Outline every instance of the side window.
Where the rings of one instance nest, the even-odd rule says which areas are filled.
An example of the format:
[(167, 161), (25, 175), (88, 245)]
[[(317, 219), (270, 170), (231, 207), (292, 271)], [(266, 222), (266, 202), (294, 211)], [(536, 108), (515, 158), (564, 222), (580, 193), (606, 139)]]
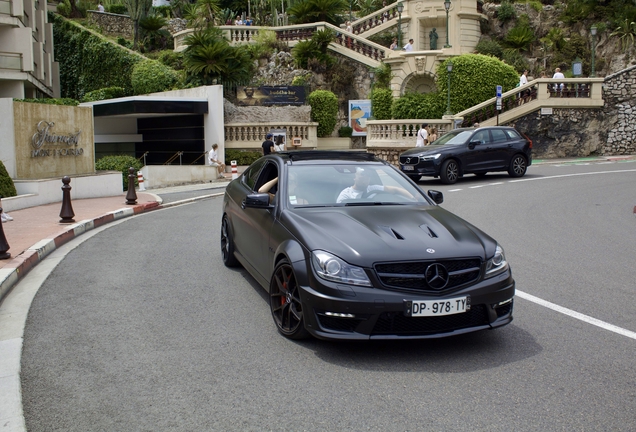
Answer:
[(516, 140), (521, 139), (521, 137), (516, 130), (512, 129), (506, 129), (505, 131), (508, 136), (511, 140)]
[[(261, 170), (257, 180), (256, 181), (253, 190), (257, 191), (266, 183), (278, 177), (278, 169), (275, 163), (268, 162)], [(277, 184), (267, 191), (271, 194), (276, 195), (278, 188)]]
[(262, 168), (266, 161), (267, 160), (263, 159), (255, 162), (249, 167), (243, 175), (243, 179), (242, 181), (246, 186), (252, 190), (256, 190), (255, 186), (260, 172)]
[(482, 141), (487, 144), (490, 142), (490, 137), (488, 131), (489, 130), (483, 130), (476, 133), (475, 134), (471, 139), (471, 141), (473, 141), (477, 140)]
[(500, 129), (492, 129), (491, 132), (493, 138), (493, 142), (495, 143), (499, 143), (507, 141), (508, 139), (504, 131)]

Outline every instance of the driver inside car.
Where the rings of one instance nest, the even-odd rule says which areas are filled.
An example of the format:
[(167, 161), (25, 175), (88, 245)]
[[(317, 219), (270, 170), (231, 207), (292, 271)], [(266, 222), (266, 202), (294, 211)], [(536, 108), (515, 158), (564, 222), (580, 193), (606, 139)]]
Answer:
[(371, 185), (370, 184), (371, 179), (369, 173), (362, 168), (356, 168), (356, 172), (354, 178), (354, 184), (341, 191), (337, 199), (337, 203), (340, 203), (346, 200), (354, 200), (371, 197), (380, 192), (384, 192), (395, 193), (411, 199), (415, 199), (414, 196), (404, 189), (399, 187), (378, 185), (377, 184)]

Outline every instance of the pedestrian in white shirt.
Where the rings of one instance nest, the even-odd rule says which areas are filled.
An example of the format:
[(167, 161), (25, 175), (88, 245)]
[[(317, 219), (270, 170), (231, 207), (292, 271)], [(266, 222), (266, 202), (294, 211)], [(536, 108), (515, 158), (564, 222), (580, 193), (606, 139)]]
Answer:
[(225, 171), (226, 165), (222, 163), (218, 160), (218, 154), (217, 152), (218, 144), (214, 143), (212, 147), (208, 154), (208, 159), (210, 167), (211, 166), (217, 167), (218, 175), (218, 179), (225, 178), (223, 172)]
[(407, 52), (409, 52), (413, 51), (414, 48), (413, 47), (414, 40), (413, 39), (409, 39), (409, 42), (405, 45), (403, 49)]

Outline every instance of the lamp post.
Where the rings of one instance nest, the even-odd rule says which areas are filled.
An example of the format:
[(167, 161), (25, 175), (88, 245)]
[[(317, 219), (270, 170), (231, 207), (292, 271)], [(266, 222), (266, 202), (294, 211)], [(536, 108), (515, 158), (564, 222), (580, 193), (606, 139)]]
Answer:
[(349, 20), (351, 23), (352, 19), (352, 8), (353, 0), (350, 0), (349, 5), (350, 5), (349, 12)]
[(399, 2), (398, 2), (397, 6), (398, 16), (398, 46), (400, 50), (402, 47), (402, 36), (401, 19), (401, 15), (404, 9), (403, 3)]
[(449, 60), (447, 64), (448, 79), (447, 94), (447, 107), (446, 111), (444, 115), (447, 116), (452, 116), (453, 114), (450, 107), (450, 98), (451, 78), (451, 74), (453, 66), (452, 62)]
[(449, 27), (449, 10), (451, 5), (451, 1), (450, 0), (446, 0), (444, 1), (444, 5), (446, 12), (446, 43), (443, 48), (450, 48), (452, 47), (449, 42), (449, 32), (450, 34)]
[(591, 50), (591, 70), (590, 77), (594, 77), (596, 76), (595, 71), (595, 41), (597, 32), (597, 28), (594, 24), (591, 28), (592, 41)]

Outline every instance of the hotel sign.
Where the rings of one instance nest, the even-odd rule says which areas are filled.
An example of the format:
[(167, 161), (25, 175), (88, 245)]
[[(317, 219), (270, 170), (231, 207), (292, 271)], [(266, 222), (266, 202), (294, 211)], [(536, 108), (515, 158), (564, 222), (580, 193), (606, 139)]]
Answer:
[(32, 147), (31, 154), (31, 158), (40, 157), (44, 157), (57, 156), (61, 157), (68, 156), (80, 156), (84, 154), (84, 149), (78, 147), (81, 130), (75, 133), (64, 135), (56, 135), (52, 130), (55, 124), (54, 122), (49, 122), (42, 120), (36, 125), (36, 133), (32, 136), (31, 143)]

